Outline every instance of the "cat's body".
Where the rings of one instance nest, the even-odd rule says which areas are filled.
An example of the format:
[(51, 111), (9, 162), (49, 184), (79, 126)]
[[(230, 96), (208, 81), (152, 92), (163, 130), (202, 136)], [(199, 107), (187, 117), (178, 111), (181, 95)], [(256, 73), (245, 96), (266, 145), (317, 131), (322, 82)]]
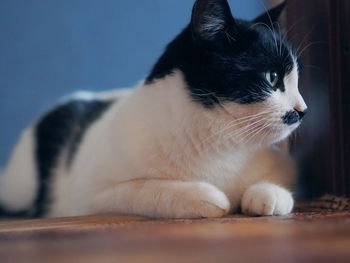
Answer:
[[(210, 67), (203, 78), (195, 77), (204, 73), (201, 64), (206, 64), (206, 53), (190, 54), (197, 52), (194, 45), (184, 47), (195, 32), (188, 32), (188, 27), (169, 47), (148, 78), (133, 91), (115, 92), (98, 94), (80, 93), (62, 103), (24, 132), (0, 181), (0, 205), (8, 212), (19, 212), (31, 216), (68, 216), (112, 212), (171, 218), (215, 217), (222, 216), (241, 207), (245, 213), (263, 215), (282, 215), (290, 212), (293, 206), (293, 199), (289, 190), (293, 183), (295, 171), (288, 155), (271, 145), (287, 137), (300, 123), (290, 110), (304, 111), (306, 107), (297, 89), (298, 72), (296, 59), (291, 55), (289, 68), (283, 73), (283, 88), (268, 95), (269, 91), (258, 92), (252, 88), (246, 93), (238, 88), (228, 97), (226, 87), (220, 87), (226, 76), (216, 79), (215, 70), (223, 71), (220, 66)], [(214, 11), (221, 7), (226, 15), (228, 4), (222, 0), (197, 0), (192, 23), (196, 23), (196, 9), (209, 8)], [(215, 32), (210, 32), (210, 42), (225, 21), (221, 17), (220, 24), (206, 24), (205, 31), (214, 26)], [(206, 86), (214, 81), (219, 82), (216, 92)], [(196, 66), (193, 61), (201, 57)], [(171, 57), (174, 50), (177, 57)], [(279, 110), (272, 110), (277, 104)]]

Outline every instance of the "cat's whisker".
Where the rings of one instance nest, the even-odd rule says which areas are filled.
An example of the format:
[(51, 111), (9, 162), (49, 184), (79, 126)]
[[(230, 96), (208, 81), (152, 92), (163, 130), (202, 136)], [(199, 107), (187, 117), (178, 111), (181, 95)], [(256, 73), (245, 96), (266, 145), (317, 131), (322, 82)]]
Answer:
[(239, 142), (238, 138), (240, 137), (238, 136), (242, 136), (247, 133), (257, 128), (260, 123), (260, 122), (258, 123), (253, 124), (255, 125), (250, 125), (249, 127), (245, 127), (236, 131), (230, 133), (223, 136), (223, 141), (225, 141), (226, 143), (227, 140), (234, 139), (238, 142)]
[(266, 128), (272, 124), (268, 123), (264, 125), (256, 130), (256, 129), (253, 130), (247, 134), (241, 139), (241, 143), (245, 144), (249, 143), (251, 139), (256, 135), (254, 134), (258, 134), (258, 133)]
[[(253, 131), (261, 125), (261, 123), (269, 119), (267, 118), (262, 118), (248, 126), (244, 127), (243, 128), (238, 130), (238, 134), (237, 131), (236, 131), (230, 134), (230, 138), (234, 137), (238, 138), (244, 135), (245, 137), (247, 133), (248, 134)], [(242, 137), (241, 140), (239, 141), (242, 141)]]
[(264, 143), (266, 138), (269, 134), (270, 132), (266, 129), (265, 129), (260, 141), (261, 141), (260, 144), (260, 146), (263, 146)]
[[(283, 41), (279, 40), (279, 56), (282, 57), (282, 42)], [(277, 22), (274, 23), (277, 25), (279, 32), (281, 32), (281, 28), (279, 23)]]
[[(238, 125), (242, 125), (249, 122), (254, 121), (257, 119), (264, 117), (264, 115), (269, 113), (271, 112), (266, 112), (268, 113), (262, 113), (256, 114), (259, 116), (251, 116), (251, 118), (249, 118), (239, 122), (231, 122), (231, 125), (228, 126), (222, 129), (211, 135), (205, 139), (200, 142), (201, 145), (205, 144), (208, 141), (213, 138), (217, 139), (221, 136), (227, 131), (229, 131), (234, 128)], [(238, 132), (243, 132), (255, 125), (255, 121), (254, 123), (251, 123), (247, 126), (245, 126), (233, 132), (235, 134)], [(224, 135), (225, 138), (230, 136), (229, 133), (228, 135)]]
[(286, 33), (284, 33), (287, 37), (289, 34), (296, 26), (297, 25), (304, 20), (305, 20), (305, 16), (304, 18), (301, 18), (293, 23), (285, 32)]
[(273, 31), (266, 23), (260, 22), (256, 22), (258, 23), (254, 23), (251, 27), (255, 27), (256, 26), (261, 25), (265, 27), (270, 31), (274, 38), (275, 45), (276, 51), (277, 56), (278, 54), (278, 48), (277, 39), (274, 32)]
[[(202, 93), (198, 93), (190, 92), (191, 95), (202, 97), (211, 96), (215, 98), (216, 100), (215, 102), (214, 100), (212, 101), (216, 103), (220, 106), (230, 115), (232, 115), (232, 114), (221, 101), (221, 100), (216, 94), (215, 92)], [(205, 90), (195, 89), (198, 91), (203, 91)], [(192, 100), (200, 101), (200, 99), (194, 99)], [(222, 100), (226, 100), (223, 98)]]
[(315, 26), (313, 26), (310, 31), (306, 34), (304, 36), (302, 40), (299, 44), (297, 48), (296, 47), (296, 52), (298, 53), (304, 44), (305, 42), (314, 30), (315, 28)]
[(228, 33), (230, 32), (225, 31), (225, 34), (227, 38), (231, 45), (232, 42), (236, 42), (237, 40)]
[(279, 124), (275, 125), (277, 124), (274, 124), (269, 127), (268, 128), (273, 130), (271, 131), (267, 131), (265, 135), (262, 139), (262, 143), (263, 143), (265, 139), (268, 134), (272, 134), (273, 131), (273, 135), (272, 138), (276, 137), (277, 133), (280, 129), (280, 125)]
[(198, 93), (190, 92), (191, 95), (200, 96), (206, 96), (213, 95), (216, 93), (214, 92), (202, 93)]
[(279, 128), (278, 130), (279, 126), (274, 126), (273, 129), (273, 137), (277, 137), (277, 134), (279, 130)]
[(267, 111), (263, 111), (256, 114), (243, 117), (235, 119), (235, 121), (243, 120), (252, 118), (253, 117), (257, 117), (268, 114), (272, 113), (272, 111), (270, 110), (265, 110)]
[(247, 122), (253, 121), (257, 119), (262, 117), (271, 113), (270, 111), (266, 111), (253, 115), (236, 119), (228, 123), (228, 125), (233, 124), (233, 125), (228, 127), (228, 128), (233, 127), (237, 125), (241, 125)]
[(259, 117), (263, 115), (269, 114), (272, 112), (270, 111), (265, 111), (252, 115), (239, 118), (237, 118), (233, 120), (226, 124), (226, 126), (234, 123), (237, 122), (237, 124), (241, 124), (238, 122), (243, 121), (245, 121), (254, 120), (254, 119)]
[(260, 127), (256, 130), (254, 130), (256, 131), (248, 136), (251, 137), (247, 139), (246, 143), (249, 143), (251, 139), (255, 138), (255, 137), (261, 133), (261, 132), (266, 131), (267, 128), (273, 126), (273, 124), (268, 122), (267, 120), (267, 123), (261, 127)]
[(251, 116), (238, 119), (232, 121), (228, 123), (228, 126), (227, 126), (222, 129), (221, 129), (203, 140), (202, 141), (201, 143), (204, 143), (216, 136), (217, 136), (223, 133), (227, 130), (231, 129), (239, 125), (244, 125), (242, 124), (248, 123), (257, 119), (264, 115), (269, 114), (269, 112), (264, 112), (259, 114)]
[[(241, 125), (247, 122), (256, 120), (258, 118), (262, 118), (264, 115), (272, 113), (270, 112), (272, 111), (268, 110), (267, 111), (261, 112), (254, 115), (244, 117), (231, 121), (229, 126), (224, 128), (220, 130), (214, 134), (211, 135), (197, 144), (193, 145), (197, 152), (201, 152), (202, 154), (207, 151), (205, 150), (207, 149), (202, 149), (205, 144), (205, 142), (209, 140), (210, 138), (208, 137), (213, 137), (222, 135), (225, 131), (231, 128), (233, 128), (237, 125)], [(252, 124), (249, 125), (244, 127), (232, 133), (240, 132), (243, 132), (248, 129), (251, 128)], [(171, 159), (177, 158), (177, 157), (181, 155), (179, 153), (178, 156), (172, 156)], [(172, 153), (167, 154), (171, 156)], [(239, 122), (236, 121), (239, 120)]]
[(301, 57), (304, 52), (309, 48), (314, 45), (319, 44), (324, 44), (327, 42), (323, 41), (314, 41), (316, 42), (312, 42), (307, 45), (298, 53), (298, 57)]
[(276, 52), (278, 52), (277, 42), (277, 38), (275, 33), (274, 32), (273, 25), (274, 25), (270, 14), (267, 7), (263, 1), (261, 0), (259, 0), (260, 4), (262, 5), (265, 10), (267, 15), (270, 22), (270, 28), (268, 25), (268, 29), (269, 27), (271, 32), (274, 38), (276, 46)]
[(261, 118), (259, 119), (253, 123), (247, 126), (242, 128), (243, 129), (238, 130), (239, 133), (235, 135), (237, 136), (241, 136), (245, 134), (246, 133), (250, 132), (250, 131), (255, 129), (255, 128), (259, 127), (259, 126), (262, 122), (267, 120), (269, 118)]
[(262, 127), (262, 128), (259, 132), (255, 132), (257, 133), (251, 135), (250, 137), (246, 142), (247, 144), (251, 143), (251, 142), (253, 139), (257, 141), (253, 143), (255, 143), (261, 146), (263, 145), (263, 140), (264, 142), (263, 136), (265, 136), (266, 137), (269, 133), (270, 125), (265, 126), (267, 127)]
[[(267, 120), (267, 124), (265, 126), (258, 128), (260, 129), (256, 131), (256, 133), (251, 134), (253, 135), (249, 135), (247, 136), (256, 137), (261, 132), (265, 130), (270, 127), (277, 127), (281, 126), (278, 124), (274, 124), (279, 121), (279, 118), (277, 117), (273, 118), (273, 117)], [(250, 142), (250, 140), (249, 140), (244, 143), (246, 143)]]

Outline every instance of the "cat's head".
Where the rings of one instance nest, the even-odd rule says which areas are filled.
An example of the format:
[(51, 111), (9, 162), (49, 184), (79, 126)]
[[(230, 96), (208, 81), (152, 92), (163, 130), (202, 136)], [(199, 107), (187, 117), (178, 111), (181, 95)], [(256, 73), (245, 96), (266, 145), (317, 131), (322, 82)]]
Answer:
[(189, 94), (193, 101), (212, 112), (218, 122), (226, 123), (233, 136), (239, 137), (245, 143), (275, 143), (285, 138), (295, 129), (299, 126), (307, 108), (298, 88), (299, 69), (297, 56), (289, 42), (281, 35), (277, 21), (283, 9), (285, 4), (281, 4), (251, 21), (240, 20), (233, 17), (227, 0), (196, 0), (193, 10), (191, 22), (185, 30), (168, 46), (166, 51), (155, 66), (147, 81), (151, 82), (179, 70), (183, 73)]

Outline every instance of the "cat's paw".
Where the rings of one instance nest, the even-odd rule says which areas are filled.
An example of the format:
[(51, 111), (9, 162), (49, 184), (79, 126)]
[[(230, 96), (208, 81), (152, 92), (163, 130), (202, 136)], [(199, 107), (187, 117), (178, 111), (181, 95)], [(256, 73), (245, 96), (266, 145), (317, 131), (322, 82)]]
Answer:
[(247, 189), (243, 196), (241, 205), (243, 213), (251, 215), (260, 215), (264, 216), (279, 215), (284, 215), (289, 214), (292, 210), (294, 205), (294, 201), (292, 196), (290, 192), (283, 188), (274, 184), (265, 182), (253, 185)]
[(176, 218), (211, 218), (222, 217), (228, 214), (230, 210), (230, 203), (226, 195), (216, 187), (210, 184), (204, 182), (194, 183), (189, 191), (184, 192), (179, 199), (176, 209)]

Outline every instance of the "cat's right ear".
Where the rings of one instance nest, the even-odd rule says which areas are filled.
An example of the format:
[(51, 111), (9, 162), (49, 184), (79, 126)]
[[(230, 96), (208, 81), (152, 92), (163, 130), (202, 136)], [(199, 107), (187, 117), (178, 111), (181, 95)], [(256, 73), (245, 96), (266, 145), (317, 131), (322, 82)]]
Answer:
[(228, 34), (233, 38), (235, 21), (233, 17), (227, 0), (197, 0), (194, 5), (192, 13), (192, 17), (191, 24), (192, 28), (193, 36), (195, 40), (200, 40), (210, 42), (217, 40), (224, 37)]

